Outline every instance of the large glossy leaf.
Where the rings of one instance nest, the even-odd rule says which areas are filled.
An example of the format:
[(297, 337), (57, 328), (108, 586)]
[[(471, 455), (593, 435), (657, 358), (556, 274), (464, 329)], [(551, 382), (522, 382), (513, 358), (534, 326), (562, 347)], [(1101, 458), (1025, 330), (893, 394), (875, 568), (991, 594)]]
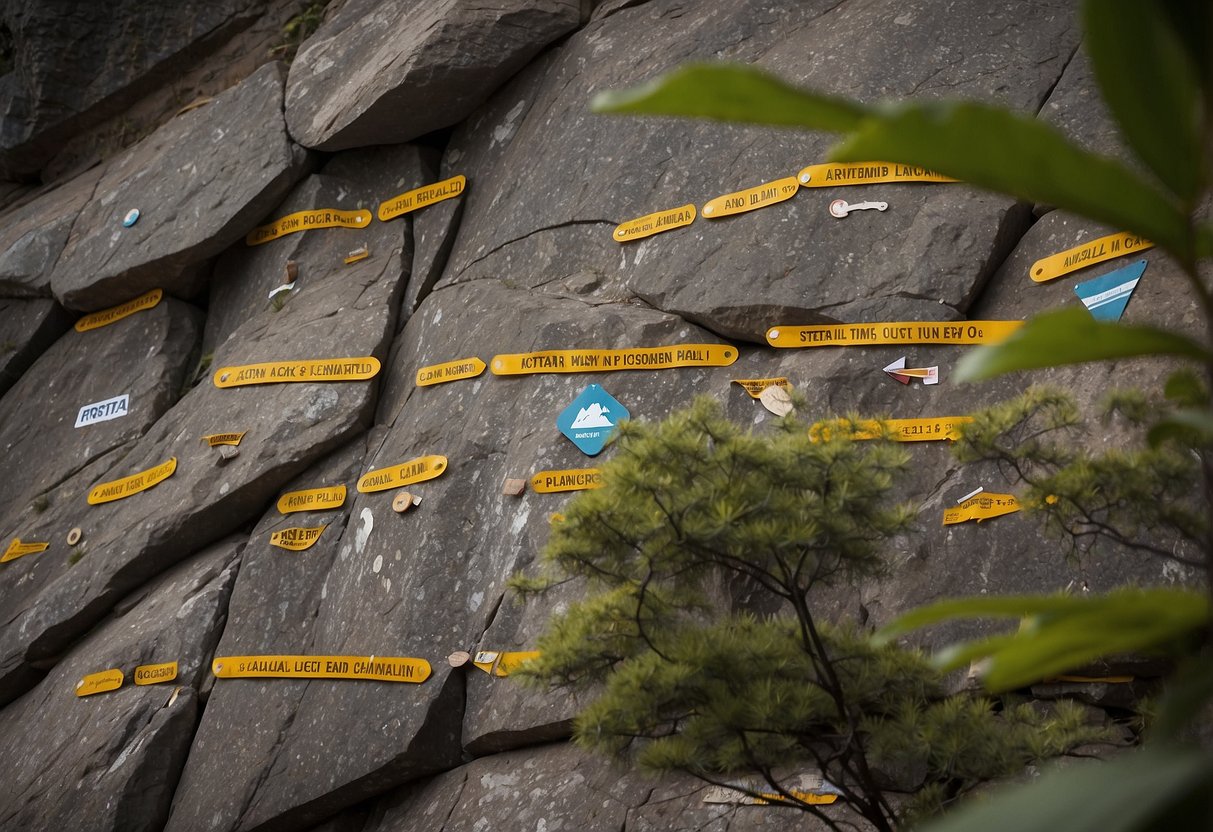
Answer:
[(1201, 189), (1201, 89), (1197, 70), (1177, 33), (1157, 3), (1138, 0), (1087, 0), (1084, 4), (1085, 44), (1105, 101), (1131, 147), (1164, 184), (1186, 200), (1191, 200)]
[(979, 381), (1013, 371), (1061, 366), (1104, 360), (1144, 356), (1173, 356), (1205, 362), (1213, 359), (1209, 352), (1194, 341), (1177, 333), (1148, 326), (1122, 324), (1096, 320), (1083, 308), (1077, 306), (1037, 316), (1001, 343), (978, 348), (967, 353), (958, 363), (953, 378), (958, 381)]
[(984, 683), (989, 690), (1000, 691), (1021, 687), (1112, 654), (1168, 648), (1206, 625), (1210, 614), (1208, 598), (1198, 592), (1163, 588), (1144, 590), (1132, 588), (1094, 597), (1060, 596), (1002, 596), (947, 600), (911, 611), (873, 635), (881, 644), (912, 630), (953, 619), (996, 618), (1024, 619), (1019, 631), (951, 646), (937, 654), (936, 661), (944, 670), (956, 669), (980, 658), (985, 662)]
[(861, 104), (837, 97), (797, 89), (766, 73), (750, 67), (730, 65), (689, 64), (636, 88), (598, 93), (590, 105), (594, 111), (605, 112), (682, 116), (782, 126), (792, 126), (838, 132), (854, 129), (868, 110)]
[(863, 119), (858, 128), (831, 151), (832, 158), (841, 161), (884, 159), (928, 167), (973, 184), (1030, 201), (1051, 204), (1120, 229), (1139, 233), (1161, 246), (1182, 253), (1191, 249), (1185, 218), (1176, 201), (1119, 162), (1081, 150), (1052, 127), (1032, 117), (985, 104), (962, 102), (908, 102), (882, 107), (879, 115)]
[(1062, 829), (1066, 832), (1133, 832), (1137, 830), (1188, 829), (1208, 829), (1207, 790), (1213, 782), (1213, 756), (1197, 750), (1174, 747), (1163, 747), (1130, 753), (1110, 762), (1090, 763), (1048, 773), (1031, 784), (1006, 788), (981, 801), (974, 801), (923, 827), (923, 832), (1037, 832)]
[(1151, 447), (1156, 447), (1163, 442), (1170, 439), (1176, 439), (1192, 446), (1213, 446), (1213, 412), (1205, 408), (1182, 408), (1171, 413), (1150, 428), (1147, 439)]

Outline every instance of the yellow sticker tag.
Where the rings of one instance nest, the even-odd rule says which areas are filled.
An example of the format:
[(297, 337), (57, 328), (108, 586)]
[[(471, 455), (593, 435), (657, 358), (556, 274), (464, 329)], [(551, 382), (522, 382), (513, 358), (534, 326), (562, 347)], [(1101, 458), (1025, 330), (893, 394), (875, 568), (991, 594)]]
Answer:
[(159, 303), (162, 298), (163, 293), (161, 289), (155, 289), (131, 301), (97, 312), (82, 317), (75, 324), (76, 331), (82, 332), (106, 326), (137, 312), (153, 308)]
[(810, 165), (802, 169), (796, 177), (800, 186), (810, 188), (902, 182), (919, 182), (952, 183), (959, 181), (926, 168), (887, 162), (855, 162), (851, 163), (829, 163)]
[(441, 455), (428, 455), (412, 459), (398, 465), (369, 472), (359, 480), (357, 488), (360, 493), (371, 493), (433, 479), (445, 472), (448, 461), (446, 457)]
[(175, 661), (166, 663), (139, 666), (135, 668), (133, 676), (135, 685), (148, 685), (171, 681), (176, 679), (178, 672), (178, 663)]
[(786, 177), (751, 188), (717, 197), (704, 204), (702, 214), (705, 218), (714, 219), (755, 210), (790, 199), (799, 191), (799, 184), (796, 177)]
[(19, 558), (29, 554), (39, 553), (46, 550), (49, 546), (49, 542), (22, 542), (19, 538), (14, 538), (10, 543), (6, 550), (0, 558), (0, 563), (8, 562)]
[(703, 366), (729, 366), (736, 361), (739, 352), (733, 346), (719, 344), (682, 344), (660, 347), (589, 350), (551, 350), (527, 353), (495, 355), (491, 362), (491, 372), (496, 375), (510, 375), (548, 373), (570, 373), (657, 369)]
[(285, 514), (303, 511), (318, 511), (338, 508), (343, 505), (346, 497), (346, 485), (330, 486), (289, 492), (282, 495), (277, 502), (277, 508), (280, 513)]
[(540, 655), (540, 651), (517, 651), (513, 652), (505, 652), (501, 654), (494, 670), (494, 674), (499, 677), (504, 677), (509, 675), (525, 663), (536, 658)]
[(483, 373), (486, 367), (485, 363), (477, 357), (469, 357), (420, 368), (416, 375), (416, 386), (428, 386), (463, 379), (476, 377)]
[(763, 390), (775, 386), (786, 388), (790, 386), (789, 380), (785, 377), (778, 377), (776, 378), (750, 379), (732, 379), (731, 382), (740, 385), (753, 399), (759, 399)]
[(373, 680), (393, 682), (422, 683), (429, 677), (431, 670), (429, 663), (423, 659), (402, 657), (362, 656), (263, 655), (259, 656), (234, 656), (216, 657), (212, 664), (212, 671), (217, 678), (320, 678)]
[(319, 382), (367, 380), (374, 377), (380, 370), (380, 361), (372, 356), (363, 357), (272, 362), (226, 367), (222, 367), (213, 374), (213, 381), (216, 387), (225, 388), (259, 384), (294, 382)]
[(538, 472), (531, 478), (531, 488), (538, 493), (549, 493), (591, 489), (601, 487), (601, 474), (600, 469), (586, 469), (547, 470)]
[(79, 698), (99, 693), (111, 691), (121, 687), (124, 680), (124, 673), (117, 668), (86, 675), (77, 684), (75, 693)]
[(291, 213), (269, 224), (255, 228), (246, 236), (246, 245), (253, 246), (262, 244), (286, 235), (307, 230), (332, 227), (361, 228), (369, 228), (372, 217), (370, 211), (365, 209), (351, 210), (327, 209), (316, 209)]
[(616, 241), (622, 243), (641, 239), (691, 224), (696, 217), (696, 208), (692, 203), (679, 207), (649, 214), (619, 224), (614, 231), (613, 236)]
[(466, 186), (466, 179), (464, 175), (457, 175), (451, 178), (402, 193), (385, 201), (379, 205), (377, 214), (380, 221), (387, 221), (394, 218), (462, 194)]
[(1014, 495), (984, 492), (978, 494), (963, 501), (957, 506), (945, 509), (943, 516), (943, 525), (957, 524), (973, 520), (980, 521), (1020, 511), (1021, 507)]
[(247, 432), (243, 431), (240, 432), (219, 433), (202, 436), (202, 441), (206, 442), (209, 447), (228, 446), (238, 446)]
[(350, 265), (365, 259), (369, 258), (370, 254), (369, 250), (365, 248), (361, 248), (350, 252), (343, 260), (344, 265)]
[[(970, 416), (951, 416), (904, 419), (889, 419), (882, 421), (889, 431), (889, 438), (895, 441), (906, 442), (948, 440), (953, 442), (960, 437), (960, 426), (973, 420)], [(866, 420), (854, 425), (850, 433), (840, 433), (856, 440), (870, 440), (882, 437), (881, 421)], [(834, 430), (847, 431), (847, 423), (836, 420), (816, 422), (810, 429), (810, 438), (814, 441), (825, 441), (830, 439)]]
[(770, 346), (788, 348), (893, 344), (977, 344), (996, 343), (1003, 340), (1023, 325), (1024, 321), (905, 322), (896, 322), (773, 327), (767, 331), (766, 337)]
[(87, 499), (88, 504), (95, 505), (125, 498), (142, 491), (149, 489), (172, 476), (176, 469), (177, 459), (173, 457), (162, 464), (127, 477), (97, 485), (89, 493)]
[(272, 546), (292, 551), (304, 551), (316, 543), (328, 524), (317, 527), (300, 527), (283, 529), (272, 533), (269, 541)]
[(1070, 249), (1048, 256), (1037, 261), (1030, 267), (1030, 277), (1035, 282), (1045, 282), (1097, 263), (1135, 252), (1143, 251), (1153, 247), (1153, 243), (1135, 234), (1124, 232), (1097, 238)]

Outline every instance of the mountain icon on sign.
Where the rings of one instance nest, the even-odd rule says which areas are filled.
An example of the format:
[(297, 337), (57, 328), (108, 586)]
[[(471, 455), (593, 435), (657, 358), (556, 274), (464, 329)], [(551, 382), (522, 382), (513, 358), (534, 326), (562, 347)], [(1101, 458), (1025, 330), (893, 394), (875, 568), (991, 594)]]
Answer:
[(570, 427), (572, 428), (613, 427), (614, 423), (610, 421), (606, 414), (611, 413), (609, 409), (602, 406), (597, 402), (593, 402), (587, 407), (581, 408)]
[(617, 423), (630, 417), (628, 409), (597, 384), (589, 384), (558, 416), (556, 422), (557, 429), (585, 454), (595, 457), (611, 440), (617, 431)]

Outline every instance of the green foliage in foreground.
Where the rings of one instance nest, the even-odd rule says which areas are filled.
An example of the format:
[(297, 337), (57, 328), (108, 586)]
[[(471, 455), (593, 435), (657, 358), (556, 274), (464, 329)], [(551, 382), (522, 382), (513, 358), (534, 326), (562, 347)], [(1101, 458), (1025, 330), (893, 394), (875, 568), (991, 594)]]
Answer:
[[(950, 816), (938, 829), (995, 832), (1060, 828), (1120, 832), (1159, 828), (1207, 828), (1212, 812), (1207, 791), (1213, 776), (1213, 754), (1191, 750), (1177, 741), (1182, 729), (1213, 699), (1213, 526), (1213, 410), (1204, 380), (1213, 380), (1213, 293), (1199, 267), (1213, 255), (1213, 225), (1207, 216), (1213, 178), (1213, 5), (1204, 0), (1084, 0), (1084, 44), (1105, 102), (1138, 166), (1088, 152), (1034, 117), (979, 103), (938, 101), (865, 104), (791, 86), (749, 67), (689, 66), (634, 90), (601, 94), (594, 103), (600, 111), (714, 118), (845, 133), (830, 155), (834, 161), (882, 160), (925, 166), (980, 187), (1065, 210), (1150, 239), (1180, 266), (1204, 329), (1199, 340), (1165, 328), (1089, 322), (1080, 311), (1041, 315), (1004, 344), (979, 348), (965, 358), (958, 376), (974, 380), (1030, 369), (1141, 356), (1164, 356), (1193, 364), (1197, 372), (1179, 371), (1166, 385), (1171, 407), (1153, 412), (1141, 426), (1151, 448), (1135, 455), (1070, 453), (1027, 430), (1028, 454), (1013, 445), (999, 445), (987, 421), (966, 432), (974, 458), (997, 458), (1052, 528), (1076, 535), (1068, 550), (1107, 544), (1200, 566), (1208, 585), (1203, 593), (1124, 592), (1105, 598), (1069, 599), (1063, 613), (1056, 599), (1010, 599), (1030, 623), (1014, 637), (954, 646), (941, 659), (986, 656), (995, 688), (1028, 681), (1033, 660), (1050, 669), (1131, 648), (1179, 652), (1184, 670), (1165, 697), (1154, 747), (1099, 768), (1062, 773)], [(997, 598), (945, 602), (893, 625), (890, 634), (945, 617), (1002, 617), (1009, 609)], [(1074, 415), (1044, 408), (1017, 421), (996, 413), (1011, 431), (1035, 418), (1071, 420), (1046, 426), (1046, 434), (1074, 425)], [(1166, 500), (1178, 490), (1195, 497), (1196, 506), (1181, 497), (1173, 509)]]
[[(645, 769), (686, 771), (712, 783), (757, 771), (787, 803), (818, 812), (785, 790), (779, 776), (794, 764), (820, 770), (876, 829), (890, 829), (907, 817), (932, 813), (980, 783), (1104, 736), (1085, 722), (1080, 709), (1062, 704), (1047, 712), (978, 697), (944, 695), (941, 674), (916, 652), (874, 642), (857, 630), (828, 624), (812, 611), (809, 594), (884, 572), (883, 550), (893, 536), (908, 529), (912, 513), (892, 500), (895, 479), (908, 465), (906, 449), (887, 441), (810, 440), (807, 425), (789, 417), (772, 436), (754, 436), (726, 419), (710, 398), (655, 425), (634, 423), (624, 426), (616, 458), (603, 468), (603, 486), (572, 501), (543, 553), (547, 579), (514, 582), (529, 592), (573, 578), (585, 580), (589, 594), (552, 619), (524, 676), (539, 684), (594, 688), (597, 697), (576, 719), (575, 738), (584, 747), (631, 757)], [(761, 617), (733, 600), (746, 590), (779, 615)], [(898, 807), (890, 803), (883, 786), (890, 778), (917, 796)]]

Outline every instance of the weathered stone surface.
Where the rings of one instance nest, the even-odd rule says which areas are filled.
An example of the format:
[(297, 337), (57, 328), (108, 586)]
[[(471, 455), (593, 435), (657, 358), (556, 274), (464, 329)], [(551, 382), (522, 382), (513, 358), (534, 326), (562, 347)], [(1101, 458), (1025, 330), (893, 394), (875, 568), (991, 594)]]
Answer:
[(53, 299), (0, 299), (0, 395), (4, 395), (39, 356), (54, 343), (71, 324), (73, 318)]
[[(0, 828), (15, 829), (87, 828), (93, 830), (160, 830), (195, 726), (198, 684), (208, 670), (210, 658), (221, 630), (243, 540), (228, 540), (217, 544), (140, 591), (141, 595), (71, 650), (37, 687), (0, 713), (0, 748), (6, 762), (6, 788), (0, 798)], [(77, 699), (76, 684), (84, 675), (112, 668), (120, 668), (126, 676), (121, 689)], [(132, 681), (135, 666), (177, 661), (178, 677), (171, 683), (137, 686)]]
[[(345, 484), (348, 498), (340, 509), (282, 514), (272, 506), (256, 526), (244, 552), (241, 573), (232, 594), (228, 619), (215, 655), (335, 655), (357, 650), (384, 654), (391, 646), (375, 639), (361, 645), (318, 641), (314, 626), (334, 560), (340, 549), (347, 558), (350, 550), (345, 534), (366, 448), (361, 439), (335, 453), (283, 487), (283, 492)], [(179, 784), (167, 829), (180, 830), (229, 829), (237, 826), (263, 778), (298, 777), (299, 762), (280, 755), (282, 737), (288, 732), (305, 691), (314, 686), (332, 686), (339, 695), (361, 685), (379, 688), (380, 695), (392, 695), (387, 683), (336, 680), (236, 679), (216, 680)], [(304, 552), (289, 552), (269, 545), (270, 535), (281, 528), (327, 526), (318, 541)], [(217, 792), (225, 796), (221, 802), (214, 799)]]
[[(258, 515), (284, 482), (370, 426), (380, 380), (261, 385), (216, 389), (209, 375), (140, 438), (120, 461), (100, 469), (86, 468), (52, 493), (48, 510), (40, 514), (28, 509), (17, 520), (25, 540), (61, 539), (72, 527), (80, 526), (90, 543), (88, 556), (73, 568), (43, 559), (48, 565), (31, 573), (21, 559), (0, 573), (0, 618), (11, 623), (0, 633), (0, 701), (19, 691), (23, 668), (31, 662), (49, 661), (103, 614), (123, 594), (205, 544)], [(271, 361), (372, 356), (385, 360), (404, 277), (399, 259), (384, 252), (350, 266), (339, 279), (309, 284), (279, 311), (265, 309), (242, 325), (214, 350), (212, 371), (220, 367)], [(177, 473), (151, 490), (112, 502), (90, 507), (84, 501), (90, 487), (152, 468), (176, 457)], [(246, 430), (237, 458), (221, 465), (217, 451), (199, 441), (204, 434)]]
[[(412, 252), (412, 214), (385, 223), (374, 219), (366, 229), (320, 228), (291, 234), (254, 247), (238, 241), (217, 260), (210, 292), (210, 309), (204, 341), (204, 351), (209, 352), (241, 324), (274, 305), (267, 295), (285, 281), (286, 262), (294, 260), (297, 268), (297, 281), (293, 292), (280, 296), (278, 303), (290, 303), (307, 286), (330, 280), (344, 280), (351, 267), (342, 262), (352, 250), (364, 246), (383, 266), (407, 271)], [(433, 152), (410, 144), (348, 151), (334, 156), (321, 171), (300, 182), (285, 200), (264, 219), (265, 224), (294, 212), (321, 208), (368, 209), (375, 218), (379, 202), (433, 180), (437, 165)]]
[[(457, 130), (443, 172), (463, 172), (477, 184), (469, 191), (460, 233), (439, 286), (498, 275), (558, 294), (574, 283), (596, 282), (604, 299), (633, 295), (723, 335), (761, 342), (765, 327), (778, 321), (878, 320), (895, 312), (900, 320), (960, 318), (1026, 222), (1025, 210), (1009, 201), (957, 185), (909, 185), (807, 189), (780, 205), (718, 221), (698, 220), (691, 226), (621, 247), (611, 237), (616, 222), (794, 175), (803, 165), (823, 161), (832, 138), (814, 134), (696, 122), (601, 116), (588, 113), (589, 98), (600, 90), (634, 85), (690, 58), (750, 61), (797, 83), (862, 98), (959, 96), (991, 99), (1032, 112), (1039, 108), (1074, 49), (1077, 35), (1066, 3), (1038, 3), (992, 13), (987, 4), (874, 3), (855, 5), (750, 2), (699, 7), (692, 12), (672, 0), (660, 0), (630, 7), (608, 6), (553, 54), (493, 97), (476, 129)], [(888, 201), (887, 212), (860, 212), (838, 221), (826, 209), (835, 197)]]
[[(81, 332), (70, 330), (27, 371), (18, 383), (0, 401), (0, 480), (7, 485), (0, 493), (0, 539), (8, 540), (19, 533), (12, 516), (32, 499), (65, 480), (101, 455), (144, 434), (179, 398), (190, 357), (196, 352), (200, 325), (198, 310), (168, 297), (153, 308), (129, 316), (98, 329)], [(74, 427), (81, 407), (124, 395), (130, 396), (126, 415), (105, 421)]]
[[(306, 171), (309, 156), (287, 137), (282, 114), (283, 85), (280, 65), (267, 65), (208, 105), (179, 116), (109, 163), (93, 197), (82, 210), (50, 279), (54, 295), (68, 308), (94, 309), (112, 305), (156, 286), (183, 297), (197, 291), (202, 277), (196, 267), (242, 237), (275, 204)], [(123, 228), (123, 216), (133, 208), (142, 212), (136, 225)]]
[(370, 145), (403, 142), (458, 122), (543, 48), (581, 23), (581, 0), (494, 0), (484, 3), (449, 0), (437, 2), (351, 0), (302, 47), (291, 68), (287, 90), (287, 121), (292, 136), (302, 145), (327, 151)]
[(54, 0), (41, 3), (7, 2), (0, 11), (6, 31), (10, 33), (15, 69), (0, 80), (0, 172), (5, 178), (34, 174), (70, 136), (125, 108), (155, 84), (167, 82), (175, 73), (214, 49), (257, 17), (265, 0), (228, 0), (167, 5), (137, 0), (101, 5), (75, 3), (70, 0)]
[(0, 217), (0, 295), (11, 297), (49, 297), (51, 273), (63, 249), (73, 225), (83, 206), (91, 198), (104, 171), (103, 167), (95, 167), (59, 186), (51, 189)]
[[(498, 829), (659, 830), (673, 832), (696, 829), (711, 832), (788, 829), (817, 830), (828, 828), (798, 812), (766, 807), (701, 803), (707, 786), (688, 777), (657, 779), (628, 772), (562, 743), (482, 758), (419, 785), (406, 787), (380, 801), (363, 832), (405, 832), (412, 829), (433, 832)], [(828, 813), (854, 823), (854, 818), (842, 804), (826, 809)]]

